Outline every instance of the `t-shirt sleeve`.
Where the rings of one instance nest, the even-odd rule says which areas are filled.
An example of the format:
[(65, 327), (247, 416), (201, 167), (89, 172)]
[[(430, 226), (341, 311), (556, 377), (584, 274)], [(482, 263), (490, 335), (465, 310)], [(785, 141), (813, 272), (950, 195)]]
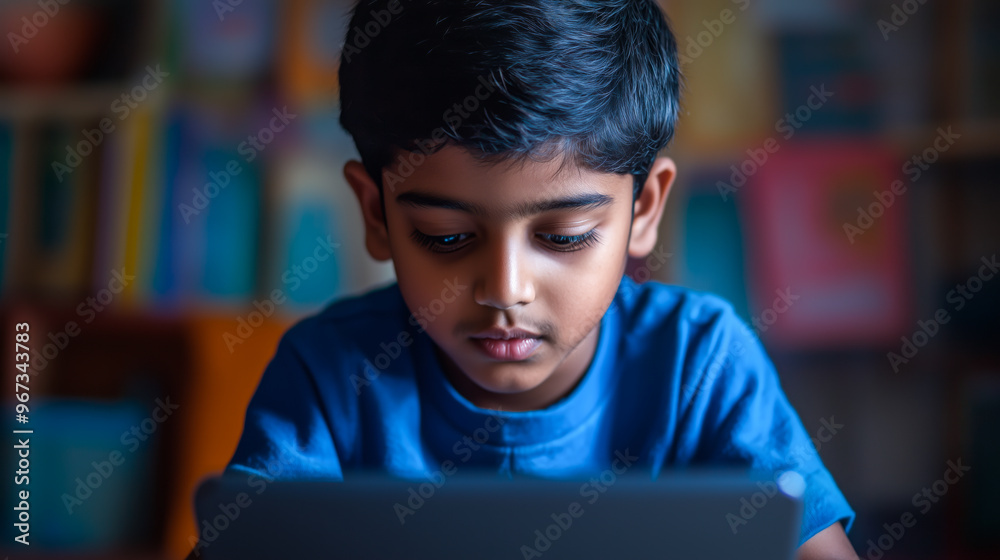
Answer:
[(748, 466), (757, 478), (772, 480), (800, 480), (792, 475), (783, 475), (791, 470), (804, 480), (803, 513), (799, 545), (835, 522), (841, 521), (848, 531), (856, 516), (821, 460), (801, 421), (784, 394), (774, 367), (756, 337), (728, 306), (717, 317), (713, 327), (683, 385), (680, 433), (685, 434), (686, 459), (693, 463)]
[(298, 350), (290, 331), (283, 337), (272, 360), (267, 367), (247, 409), (243, 433), (226, 471), (255, 473), (271, 479), (311, 479), (342, 480), (343, 476), (328, 420), (323, 408), (315, 380)]

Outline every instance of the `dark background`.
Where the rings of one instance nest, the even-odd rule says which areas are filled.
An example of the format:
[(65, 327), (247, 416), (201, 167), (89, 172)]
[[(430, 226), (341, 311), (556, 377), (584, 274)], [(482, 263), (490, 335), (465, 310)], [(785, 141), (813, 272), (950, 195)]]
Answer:
[[(0, 223), (3, 335), (13, 340), (15, 322), (31, 325), (32, 549), (58, 555), (182, 558), (194, 533), (189, 497), (198, 479), (225, 466), (240, 433), (245, 406), (283, 329), (330, 300), (392, 280), (391, 266), (374, 264), (362, 249), (360, 218), (340, 171), (355, 149), (337, 123), (336, 70), (350, 3), (318, 0), (215, 2), (190, 0), (138, 2), (73, 0), (49, 16), (37, 2), (8, 1), (0, 9)], [(905, 558), (978, 558), (997, 553), (1000, 448), (994, 429), (1000, 419), (999, 281), (986, 265), (999, 250), (1000, 44), (997, 39), (998, 5), (988, 0), (910, 1), (665, 0), (680, 46), (686, 83), (681, 125), (669, 151), (680, 171), (663, 226), (662, 258), (632, 263), (631, 274), (720, 293), (732, 302), (771, 353), (789, 397), (858, 516), (850, 535), (861, 557)], [(332, 259), (309, 262), (319, 237), (340, 243)], [(77, 504), (65, 501), (90, 474), (101, 484)], [(953, 485), (942, 482), (950, 460), (972, 468)], [(884, 535), (908, 511), (917, 521), (898, 538)], [(106, 478), (94, 468), (117, 450), (124, 458)], [(943, 495), (925, 508), (914, 496), (936, 484)], [(13, 379), (14, 354), (4, 345), (3, 370)], [(153, 411), (167, 400), (178, 407), (168, 416)], [(271, 305), (274, 289), (288, 300)]]

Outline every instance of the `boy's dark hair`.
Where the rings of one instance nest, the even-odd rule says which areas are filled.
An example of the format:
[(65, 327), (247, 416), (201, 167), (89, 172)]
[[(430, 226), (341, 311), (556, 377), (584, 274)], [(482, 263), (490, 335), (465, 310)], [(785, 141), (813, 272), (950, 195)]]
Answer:
[[(353, 136), (366, 170), (382, 189), (382, 170), (396, 158), (397, 149), (426, 154), (451, 142), (487, 161), (548, 160), (559, 156), (593, 171), (634, 175), (634, 196), (638, 196), (657, 154), (672, 138), (678, 111), (680, 80), (676, 43), (664, 15), (654, 0), (359, 0), (349, 25), (340, 65), (341, 124)], [(409, 161), (420, 162), (423, 157), (414, 154)]]

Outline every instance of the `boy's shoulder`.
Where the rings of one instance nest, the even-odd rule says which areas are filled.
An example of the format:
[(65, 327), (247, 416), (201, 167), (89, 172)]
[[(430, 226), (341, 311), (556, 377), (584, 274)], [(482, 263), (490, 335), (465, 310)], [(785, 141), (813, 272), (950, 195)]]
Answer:
[(659, 372), (664, 383), (669, 385), (675, 377), (682, 385), (695, 386), (701, 382), (697, 378), (707, 370), (725, 365), (729, 366), (727, 375), (743, 376), (748, 369), (757, 369), (768, 360), (759, 345), (756, 335), (728, 301), (716, 295), (698, 290), (651, 281), (639, 284), (627, 278), (623, 282), (615, 301), (620, 307), (620, 315), (617, 320), (618, 331), (622, 346), (619, 352), (621, 361), (648, 373)]

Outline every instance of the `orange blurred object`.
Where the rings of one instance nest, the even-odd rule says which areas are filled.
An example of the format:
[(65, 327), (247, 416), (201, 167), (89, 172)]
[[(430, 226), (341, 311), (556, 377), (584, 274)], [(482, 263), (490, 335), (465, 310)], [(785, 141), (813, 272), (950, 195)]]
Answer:
[(231, 457), (242, 432), (246, 409), (266, 366), (270, 362), (281, 336), (291, 325), (292, 321), (270, 319), (254, 331), (253, 342), (230, 353), (222, 342), (222, 335), (233, 328), (233, 320), (219, 316), (203, 316), (191, 320), (189, 333), (194, 347), (195, 371), (189, 372), (190, 378), (197, 388), (192, 390), (186, 406), (189, 410), (184, 431), (185, 448), (176, 460), (177, 491), (171, 504), (167, 528), (166, 559), (183, 559), (192, 549), (198, 535), (194, 517), (193, 498), (196, 487), (204, 477), (222, 472)]

